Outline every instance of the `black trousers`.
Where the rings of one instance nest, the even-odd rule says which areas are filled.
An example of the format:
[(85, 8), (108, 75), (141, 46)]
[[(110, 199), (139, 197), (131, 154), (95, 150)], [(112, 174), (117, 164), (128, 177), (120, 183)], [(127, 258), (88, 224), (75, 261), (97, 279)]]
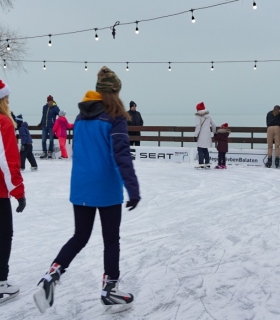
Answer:
[(226, 153), (224, 152), (220, 152), (219, 150), (218, 155), (218, 165), (226, 165)]
[(209, 162), (209, 155), (208, 148), (203, 148), (199, 147), (197, 148), (198, 152), (199, 164), (204, 164), (204, 160), (205, 160), (205, 164), (209, 164), (210, 160)]
[(12, 241), (13, 233), (13, 221), (12, 214), (11, 203), (9, 198), (0, 198), (0, 281), (4, 281), (7, 280), (9, 271), (9, 261), (11, 250)]
[(28, 160), (32, 168), (33, 167), (37, 167), (37, 163), (33, 154), (33, 148), (32, 144), (25, 144), (24, 147), (24, 151), (20, 151), (21, 163), (21, 169), (25, 169), (25, 163), (26, 159)]
[(97, 207), (90, 207), (74, 205), (75, 231), (73, 236), (62, 248), (57, 256), (53, 261), (61, 265), (63, 270), (67, 268), (75, 257), (86, 245), (91, 235), (94, 223), (97, 208), (99, 211), (102, 228), (102, 231), (104, 247), (104, 273), (110, 276), (112, 279), (117, 280), (120, 274), (119, 267), (120, 245), (119, 241), (120, 237), (120, 228), (122, 204), (112, 206), (96, 208)]

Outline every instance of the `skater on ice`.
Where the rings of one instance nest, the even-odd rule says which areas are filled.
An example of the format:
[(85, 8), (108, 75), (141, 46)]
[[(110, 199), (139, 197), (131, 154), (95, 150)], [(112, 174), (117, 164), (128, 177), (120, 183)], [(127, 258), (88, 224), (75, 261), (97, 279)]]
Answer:
[(214, 169), (227, 169), (226, 162), (226, 154), (228, 151), (228, 137), (231, 131), (228, 127), (228, 123), (225, 123), (221, 125), (221, 126), (214, 135), (214, 139), (217, 141), (218, 159), (218, 165), (214, 167), (216, 168)]
[(15, 132), (16, 124), (12, 118), (9, 108), (9, 98), (10, 90), (9, 86), (0, 79), (0, 305), (8, 300), (13, 298), (19, 294), (19, 286), (15, 285), (11, 285), (8, 281), (9, 269), (9, 262), (11, 251), (13, 232), (13, 219), (10, 196), (11, 196), (18, 200), (17, 212), (22, 212), (26, 205), (25, 190), (20, 170), (20, 157)]
[(120, 272), (119, 268), (120, 248), (120, 227), (122, 215), (123, 191), (123, 186), (127, 189), (129, 200), (125, 205), (130, 210), (134, 209), (140, 200), (139, 185), (134, 169), (130, 152), (130, 146), (127, 128), (127, 121), (129, 117), (122, 102), (118, 96), (121, 89), (121, 82), (116, 74), (105, 65), (99, 72), (95, 91), (87, 91), (82, 101), (78, 105), (80, 112), (74, 124), (74, 136), (70, 195), (70, 200), (73, 205), (75, 224), (75, 234), (61, 249), (47, 272), (38, 283), (38, 289), (34, 296), (35, 304), (42, 313), (54, 304), (54, 291), (59, 280), (75, 257), (86, 245), (91, 235), (97, 210), (100, 216), (104, 248), (104, 270), (100, 298), (102, 304), (106, 306), (124, 306), (131, 305), (134, 299), (132, 294), (120, 291), (118, 287)]
[[(197, 147), (199, 164), (194, 168), (201, 169), (210, 169), (210, 161), (208, 148), (212, 146), (212, 136), (216, 131), (216, 126), (212, 119), (203, 102), (197, 104), (196, 108), (197, 112), (195, 114), (195, 121), (196, 125), (194, 135), (194, 139), (197, 143)], [(212, 134), (211, 132), (212, 127)]]

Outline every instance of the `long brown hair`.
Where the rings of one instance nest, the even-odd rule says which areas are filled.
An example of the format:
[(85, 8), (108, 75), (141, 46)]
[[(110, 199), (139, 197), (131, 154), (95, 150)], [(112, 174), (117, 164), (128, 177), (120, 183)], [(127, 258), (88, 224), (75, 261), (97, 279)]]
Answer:
[(17, 127), (17, 125), (13, 119), (12, 120), (11, 112), (8, 105), (7, 101), (8, 97), (6, 95), (4, 98), (0, 99), (0, 114), (7, 115), (5, 116), (9, 117), (12, 123), (15, 128)]
[(101, 93), (103, 104), (107, 113), (113, 118), (115, 118), (121, 116), (125, 117), (127, 120), (131, 120), (131, 119), (129, 115), (126, 111), (124, 105), (122, 101), (119, 97), (118, 93), (101, 92)]
[(280, 106), (276, 105), (273, 110), (273, 115), (276, 116), (279, 114), (279, 107)]

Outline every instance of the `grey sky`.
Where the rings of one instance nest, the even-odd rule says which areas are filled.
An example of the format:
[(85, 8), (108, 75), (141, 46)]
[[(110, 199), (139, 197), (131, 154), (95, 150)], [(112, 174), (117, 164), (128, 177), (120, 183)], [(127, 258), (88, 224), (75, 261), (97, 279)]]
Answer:
[[(110, 30), (98, 31), (99, 41), (94, 41), (94, 32), (88, 32), (62, 36), (52, 38), (53, 47), (48, 47), (48, 37), (28, 40), (29, 51), (25, 59), (44, 60), (110, 61), (199, 61), (279, 59), (279, 20), (280, 0), (257, 0), (258, 10), (252, 10), (253, 0), (244, 0), (238, 2), (205, 10), (193, 11), (197, 22), (192, 25), (190, 13), (164, 19), (139, 24), (140, 33), (135, 35), (135, 25), (117, 27), (117, 39), (113, 40)], [(147, 125), (194, 125), (193, 114), (197, 103), (204, 101), (217, 123), (228, 121), (232, 126), (244, 125), (241, 120), (244, 114), (248, 119), (248, 126), (264, 126), (266, 122), (261, 120), (275, 104), (279, 104), (279, 79), (280, 62), (258, 63), (256, 72), (252, 63), (214, 64), (214, 71), (210, 70), (211, 64), (171, 64), (173, 70), (168, 73), (168, 64), (129, 64), (130, 71), (126, 72), (126, 64), (107, 64), (122, 79), (123, 87), (120, 95), (127, 108), (130, 100), (134, 100)], [(117, 21), (128, 22), (165, 15), (221, 2), (213, 0), (178, 0), (174, 1), (162, 0), (141, 0), (137, 1), (125, 0), (107, 0), (103, 1), (73, 0), (16, 0), (13, 10), (7, 13), (1, 12), (1, 22), (19, 31), (22, 36), (51, 34), (112, 25)], [(53, 95), (59, 107), (66, 110), (69, 121), (73, 121), (78, 112), (77, 105), (87, 90), (95, 89), (96, 74), (103, 64), (88, 64), (88, 71), (84, 72), (84, 64), (47, 63), (47, 70), (43, 71), (43, 63), (24, 63), (28, 73), (7, 72), (0, 77), (11, 86), (10, 107), (17, 114), (22, 113), (31, 126), (40, 122), (42, 108), (49, 94)]]

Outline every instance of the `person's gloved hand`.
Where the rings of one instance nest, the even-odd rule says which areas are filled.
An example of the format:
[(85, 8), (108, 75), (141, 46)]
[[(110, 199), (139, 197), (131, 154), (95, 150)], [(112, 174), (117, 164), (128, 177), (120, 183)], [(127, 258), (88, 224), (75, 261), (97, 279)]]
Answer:
[(127, 200), (126, 207), (127, 208), (129, 208), (129, 211), (133, 210), (137, 205), (140, 200), (132, 199), (128, 201)]
[(194, 142), (197, 142), (197, 137), (195, 137), (193, 138)]
[(18, 204), (19, 204), (16, 210), (16, 212), (22, 212), (24, 209), (26, 205), (26, 198), (24, 197), (19, 199), (18, 200)]
[(20, 151), (25, 151), (25, 145), (21, 145)]

